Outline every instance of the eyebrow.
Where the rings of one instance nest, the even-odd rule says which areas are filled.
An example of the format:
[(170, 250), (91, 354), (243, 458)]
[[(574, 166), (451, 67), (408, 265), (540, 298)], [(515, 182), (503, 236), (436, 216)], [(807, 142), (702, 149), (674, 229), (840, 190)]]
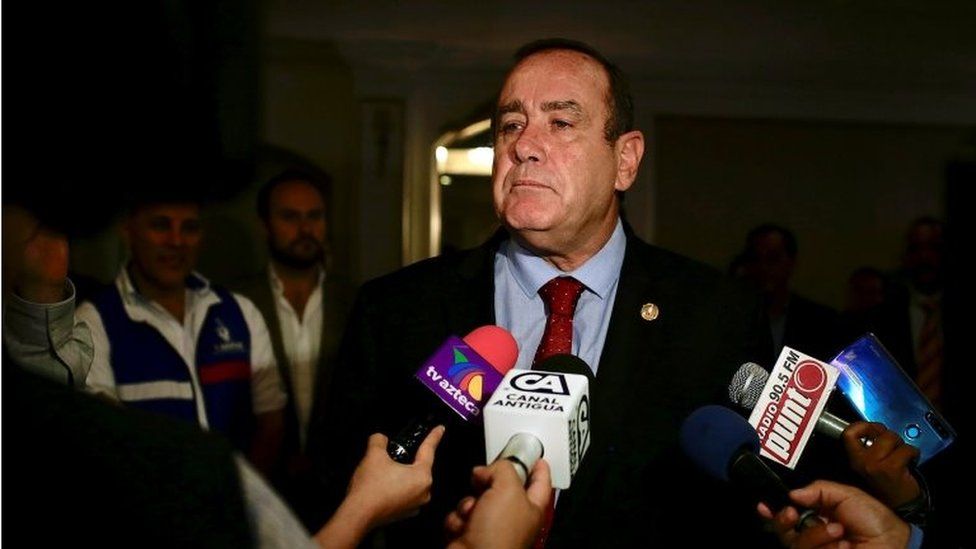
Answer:
[(525, 111), (523, 103), (519, 100), (516, 100), (500, 106), (497, 108), (496, 117), (509, 113), (515, 112), (524, 114)]
[(581, 117), (583, 116), (583, 110), (580, 104), (573, 100), (559, 100), (553, 101), (544, 102), (541, 106), (542, 112), (561, 111), (568, 111), (576, 116)]

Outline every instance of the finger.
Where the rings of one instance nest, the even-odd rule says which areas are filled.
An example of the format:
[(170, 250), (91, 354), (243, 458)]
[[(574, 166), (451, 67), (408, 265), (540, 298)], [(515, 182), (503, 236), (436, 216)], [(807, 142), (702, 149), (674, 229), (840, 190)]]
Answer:
[(842, 433), (842, 440), (848, 455), (852, 456), (864, 450), (865, 446), (861, 441), (862, 439), (873, 440), (885, 431), (885, 427), (879, 423), (871, 423), (862, 421), (858, 421), (850, 424)]
[(470, 514), (474, 508), (477, 501), (475, 497), (471, 496), (467, 496), (460, 501), (457, 507), (455, 512), (461, 517), (466, 519)]
[(388, 439), (383, 433), (373, 433), (369, 438), (367, 444), (367, 453), (374, 451), (381, 451), (385, 453)]
[(793, 490), (789, 493), (791, 500), (806, 507), (830, 510), (842, 502), (863, 492), (851, 486), (824, 480), (817, 480), (805, 487)]
[(843, 534), (844, 529), (840, 523), (832, 522), (833, 523), (822, 524), (807, 528), (798, 534), (792, 541), (791, 546), (794, 549), (810, 549), (835, 546)]
[(898, 448), (905, 444), (901, 437), (892, 431), (886, 429), (874, 439), (874, 443), (870, 448), (870, 452), (874, 459), (881, 461), (885, 460)]
[(434, 460), (435, 451), (443, 436), (445, 431), (445, 427), (439, 424), (430, 432), (418, 448), (414, 463), (427, 467), (432, 467)]
[(894, 468), (903, 469), (907, 470), (911, 464), (916, 462), (920, 454), (919, 449), (909, 444), (905, 444), (895, 449), (889, 456), (888, 460)]
[(775, 517), (768, 505), (763, 502), (759, 502), (757, 505), (757, 512), (763, 519), (767, 520), (771, 520)]
[(799, 513), (793, 506), (787, 506), (780, 510), (774, 517), (774, 528), (778, 531), (783, 532), (793, 530), (796, 526), (799, 519)]
[(540, 459), (533, 468), (529, 479), (529, 483), (526, 489), (526, 495), (529, 501), (541, 509), (545, 509), (549, 506), (552, 495), (552, 485), (550, 468), (546, 460)]
[(491, 472), (487, 466), (476, 466), (472, 471), (471, 483), (476, 492), (482, 492), (491, 482)]
[(450, 537), (456, 537), (462, 534), (466, 523), (466, 522), (456, 511), (451, 513), (446, 517), (444, 525), (445, 530), (447, 531)]

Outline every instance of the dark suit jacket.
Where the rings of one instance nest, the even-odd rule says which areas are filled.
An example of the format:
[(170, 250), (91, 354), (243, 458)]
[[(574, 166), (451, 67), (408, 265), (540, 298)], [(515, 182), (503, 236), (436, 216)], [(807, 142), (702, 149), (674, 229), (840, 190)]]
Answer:
[[(747, 359), (768, 365), (771, 342), (759, 301), (713, 270), (647, 244), (628, 233), (626, 253), (598, 375), (590, 389), (592, 404), (592, 443), (571, 488), (561, 494), (548, 547), (645, 546), (676, 538), (686, 543), (729, 542), (731, 518), (756, 524), (752, 505), (727, 501), (727, 489), (697, 473), (677, 449), (677, 432), (684, 417), (707, 402), (721, 402), (734, 370)], [(450, 334), (462, 336), (478, 326), (493, 323), (493, 254), (505, 234), (501, 233), (480, 248), (424, 261), (365, 284), (358, 296), (342, 346), (329, 403), (331, 422), (313, 433), (309, 451), (336, 497), (341, 493), (371, 431), (396, 433), (410, 417), (425, 411), (430, 395), (411, 377), (426, 357)], [(482, 426), (451, 423), (435, 458), (433, 500), (418, 517), (390, 528), (385, 532), (387, 544), (427, 547), (443, 545), (442, 524), (446, 515), (469, 490), (471, 468), (486, 461)], [(660, 317), (648, 323), (639, 315), (643, 303), (657, 303)], [(519, 342), (534, 347), (538, 342)]]
[[(308, 520), (308, 497), (317, 498), (319, 494), (310, 494), (305, 488), (306, 480), (302, 474), (296, 475), (295, 467), (301, 467), (301, 462), (304, 458), (300, 448), (299, 425), (290, 370), (282, 339), (281, 330), (274, 298), (271, 290), (268, 270), (259, 273), (236, 284), (234, 289), (252, 300), (266, 321), (276, 361), (288, 399), (285, 410), (285, 422), (284, 439), (280, 458), (273, 474), (272, 482), (303, 520)], [(349, 284), (329, 274), (322, 285), (323, 321), (320, 345), (320, 354), (314, 377), (315, 382), (312, 418), (316, 417), (316, 408), (322, 405), (320, 396), (327, 394), (333, 371), (336, 355), (348, 312), (351, 292)]]
[(853, 342), (855, 338), (846, 339), (841, 331), (839, 314), (835, 310), (795, 294), (792, 294), (786, 312), (786, 320), (783, 340), (783, 344), (826, 362), (830, 362), (838, 352), (848, 344)]

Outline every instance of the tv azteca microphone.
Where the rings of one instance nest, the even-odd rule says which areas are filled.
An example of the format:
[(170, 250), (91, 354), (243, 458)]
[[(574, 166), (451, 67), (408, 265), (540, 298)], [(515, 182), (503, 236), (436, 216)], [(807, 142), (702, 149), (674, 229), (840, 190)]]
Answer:
[(531, 370), (512, 370), (505, 377), (484, 409), (484, 419), (487, 463), (504, 458), (512, 462), (524, 483), (537, 460), (544, 456), (550, 466), (553, 487), (563, 489), (568, 488), (589, 446), (590, 440), (590, 402), (588, 388), (592, 374), (588, 366), (579, 358), (571, 355), (556, 355), (539, 363)]
[[(504, 376), (514, 365), (518, 356), (518, 347), (514, 338), (506, 329), (493, 325), (487, 325), (475, 329), (462, 339), (451, 336), (425, 361), (415, 374), (415, 378), (465, 421), (476, 421), (480, 419), (482, 406), (498, 386)], [(401, 463), (412, 463), (417, 449), (432, 429), (437, 425), (446, 421), (446, 409), (438, 404), (433, 406), (431, 412), (410, 422), (388, 441), (387, 454), (394, 460)]]
[[(769, 374), (765, 369), (753, 362), (748, 362), (741, 365), (735, 374), (728, 388), (729, 397), (731, 402), (750, 412), (756, 405), (768, 380)], [(850, 423), (828, 412), (823, 411), (817, 419), (815, 428), (816, 432), (838, 439)], [(870, 440), (862, 440), (866, 445), (870, 446)]]
[[(765, 502), (774, 513), (791, 503), (788, 494), (789, 490), (782, 480), (759, 456), (760, 441), (753, 427), (743, 418), (728, 408), (715, 405), (700, 407), (686, 418), (680, 430), (680, 444), (685, 454), (700, 468), (713, 477), (731, 483), (757, 501)], [(797, 508), (800, 514), (798, 527), (807, 526), (819, 520), (814, 511)]]

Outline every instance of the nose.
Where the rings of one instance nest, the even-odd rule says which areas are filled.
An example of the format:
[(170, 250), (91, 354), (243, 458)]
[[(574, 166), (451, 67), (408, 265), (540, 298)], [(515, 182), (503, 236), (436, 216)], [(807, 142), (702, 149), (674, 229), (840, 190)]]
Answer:
[(178, 247), (183, 245), (185, 240), (184, 236), (178, 227), (172, 227), (166, 231), (166, 244), (172, 247)]
[(524, 128), (516, 140), (513, 147), (515, 156), (518, 163), (529, 162), (542, 162), (545, 158), (545, 150), (533, 126), (529, 125)]

